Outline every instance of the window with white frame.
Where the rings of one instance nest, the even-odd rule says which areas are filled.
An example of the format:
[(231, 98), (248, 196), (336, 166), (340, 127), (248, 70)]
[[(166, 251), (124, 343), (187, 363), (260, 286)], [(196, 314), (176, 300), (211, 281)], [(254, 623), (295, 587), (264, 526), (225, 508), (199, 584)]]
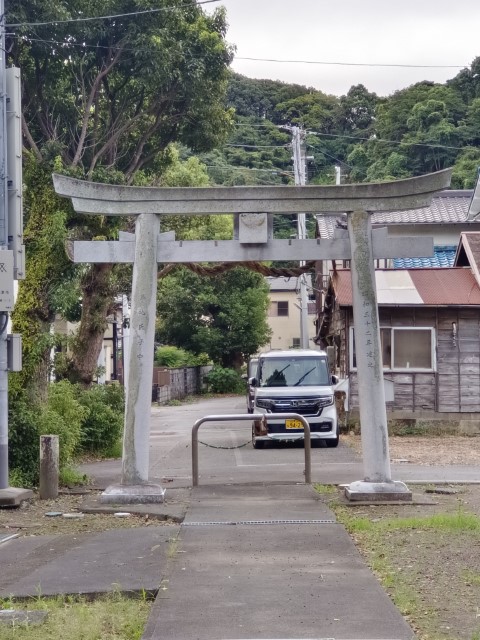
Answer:
[[(402, 371), (409, 370), (430, 371), (435, 370), (434, 329), (429, 327), (381, 327), (380, 336), (383, 366), (383, 370)], [(355, 339), (354, 328), (351, 329), (350, 369), (356, 369)]]

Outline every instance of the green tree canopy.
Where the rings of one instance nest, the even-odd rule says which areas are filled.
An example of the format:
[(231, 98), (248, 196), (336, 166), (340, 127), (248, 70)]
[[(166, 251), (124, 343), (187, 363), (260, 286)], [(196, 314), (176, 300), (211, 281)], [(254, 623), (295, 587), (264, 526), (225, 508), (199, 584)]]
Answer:
[(263, 277), (243, 267), (238, 267), (211, 278), (198, 275), (185, 268), (180, 268), (160, 281), (159, 285), (157, 311), (157, 328), (156, 337), (158, 342), (177, 346), (197, 354), (207, 353), (214, 362), (226, 367), (238, 368), (270, 338), (270, 331), (266, 318), (268, 303), (268, 287)]
[[(206, 15), (194, 0), (147, 2), (136, 0), (107, 0), (101, 4), (86, 0), (53, 1), (45, 3), (34, 0), (10, 0), (7, 9), (7, 23), (25, 25), (14, 27), (9, 44), (11, 61), (22, 68), (25, 143), (42, 158), (60, 154), (66, 167), (79, 167), (90, 179), (100, 167), (121, 171), (129, 182), (140, 169), (156, 170), (166, 147), (171, 141), (180, 140), (195, 150), (211, 149), (222, 138), (229, 126), (231, 115), (224, 107), (228, 64), (232, 53), (224, 39), (226, 26), (224, 10), (218, 10), (211, 16)], [(111, 14), (119, 17), (85, 21), (81, 18)], [(32, 27), (27, 23), (48, 23)]]
[[(225, 40), (226, 25), (225, 12), (221, 9), (208, 16), (194, 0), (108, 0), (98, 3), (87, 0), (53, 0), (47, 3), (36, 0), (10, 0), (7, 4), (8, 41), (9, 61), (21, 67), (22, 73), (24, 145), (49, 176), (53, 170), (100, 182), (147, 184), (175, 160), (169, 150), (171, 142), (180, 141), (197, 151), (209, 150), (225, 138), (233, 115), (225, 106), (226, 85), (232, 52)], [(88, 384), (92, 380), (106, 325), (106, 319), (121, 281), (112, 265), (94, 265), (76, 269), (80, 282), (77, 288), (82, 299), (81, 322), (76, 341), (72, 345), (72, 379)], [(39, 284), (29, 265), (49, 259), (42, 246), (29, 241), (27, 236), (27, 281), (20, 286), (19, 305), (33, 304), (41, 308), (47, 327), (59, 306), (58, 273), (59, 261), (52, 258), (45, 266), (46, 280)], [(110, 218), (79, 216), (74, 214), (67, 201), (57, 202), (48, 177), (52, 207), (42, 214), (52, 217), (60, 207), (68, 237), (78, 239), (115, 238), (121, 221)], [(26, 200), (25, 219), (28, 226), (31, 213), (30, 200), (35, 203), (37, 184), (29, 182), (27, 173), (26, 187), (33, 192)], [(186, 173), (196, 172), (192, 160)], [(31, 291), (31, 277), (36, 281), (36, 289)], [(42, 356), (47, 360), (50, 352), (46, 347)], [(19, 324), (25, 321), (16, 314)]]

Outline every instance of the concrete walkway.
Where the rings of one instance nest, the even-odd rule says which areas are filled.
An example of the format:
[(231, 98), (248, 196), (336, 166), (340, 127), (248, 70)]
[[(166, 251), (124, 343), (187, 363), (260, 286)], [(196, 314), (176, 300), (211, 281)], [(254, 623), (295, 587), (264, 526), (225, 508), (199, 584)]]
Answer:
[(198, 487), (191, 492), (189, 505), (185, 490), (172, 490), (164, 505), (152, 505), (151, 509), (167, 515), (170, 508), (178, 518), (179, 503), (185, 504), (186, 513), (184, 523), (113, 530), (100, 533), (15, 538), (0, 545), (0, 597), (66, 594), (101, 594), (115, 589), (127, 593), (146, 591), (157, 595), (142, 640), (251, 640), (255, 639), (412, 640), (415, 636), (362, 559), (344, 528), (335, 521), (335, 516), (312, 488), (303, 484), (270, 483)]
[(361, 558), (344, 528), (336, 522), (333, 514), (309, 486), (283, 485), (200, 487), (193, 491), (191, 505), (180, 531), (176, 557), (169, 577), (159, 592), (142, 640), (310, 639), (353, 640), (412, 640), (414, 634)]

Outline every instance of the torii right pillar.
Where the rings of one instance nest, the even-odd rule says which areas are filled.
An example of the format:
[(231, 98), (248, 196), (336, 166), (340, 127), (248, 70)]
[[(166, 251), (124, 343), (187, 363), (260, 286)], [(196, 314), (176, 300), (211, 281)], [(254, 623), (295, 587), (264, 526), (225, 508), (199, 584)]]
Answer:
[(371, 215), (366, 211), (359, 210), (347, 213), (347, 220), (351, 250), (351, 269), (355, 339), (355, 348), (357, 368), (360, 417), (364, 472), (364, 480), (354, 482), (347, 486), (345, 492), (348, 499), (354, 501), (381, 501), (385, 500), (412, 501), (411, 493), (403, 482), (392, 481), (391, 475), (382, 359), (379, 320), (375, 283), (375, 274), (372, 241)]

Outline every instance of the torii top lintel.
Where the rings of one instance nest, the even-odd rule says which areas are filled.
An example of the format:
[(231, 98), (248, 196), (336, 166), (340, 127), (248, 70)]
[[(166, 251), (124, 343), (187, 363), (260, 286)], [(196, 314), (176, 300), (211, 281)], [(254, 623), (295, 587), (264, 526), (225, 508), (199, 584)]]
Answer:
[(345, 212), (361, 210), (371, 212), (397, 210), (423, 207), (429, 204), (434, 193), (449, 186), (452, 169), (444, 170), (418, 177), (383, 183), (370, 183), (328, 186), (286, 186), (171, 188), (120, 186), (89, 182), (54, 174), (53, 178), (55, 190), (58, 195), (71, 198), (75, 210), (80, 213), (101, 215), (174, 214), (186, 215), (265, 212), (286, 214), (301, 213), (320, 213)]

